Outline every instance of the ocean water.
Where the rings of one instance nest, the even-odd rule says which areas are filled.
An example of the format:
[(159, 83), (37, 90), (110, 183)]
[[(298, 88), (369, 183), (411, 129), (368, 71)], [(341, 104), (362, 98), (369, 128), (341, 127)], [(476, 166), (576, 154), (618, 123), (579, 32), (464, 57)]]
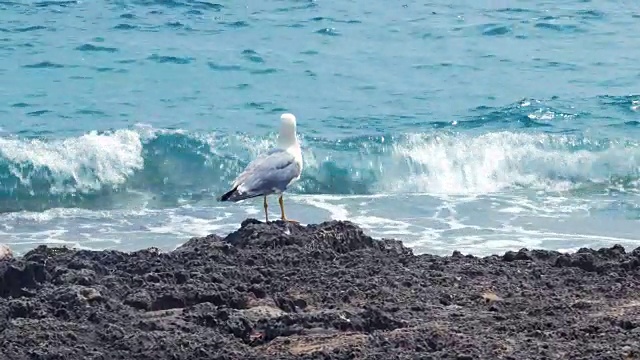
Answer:
[[(281, 112), (295, 113), (305, 162), (302, 179), (284, 196), (287, 215), (305, 224), (344, 218), (363, 226), (372, 236), (399, 238), (418, 253), (446, 254), (456, 250), (481, 256), (526, 247), (567, 251), (618, 244), (635, 249), (640, 243), (640, 4), (624, 0), (492, 1), (364, 1), (282, 0), (213, 2), (186, 0), (0, 1), (0, 240), (20, 254), (40, 244), (76, 246), (81, 248), (133, 250), (153, 246), (169, 251), (194, 236), (233, 231), (247, 217), (263, 218), (261, 198), (234, 204), (215, 201), (253, 156), (273, 145)], [(279, 217), (277, 198), (270, 198), (271, 219)]]

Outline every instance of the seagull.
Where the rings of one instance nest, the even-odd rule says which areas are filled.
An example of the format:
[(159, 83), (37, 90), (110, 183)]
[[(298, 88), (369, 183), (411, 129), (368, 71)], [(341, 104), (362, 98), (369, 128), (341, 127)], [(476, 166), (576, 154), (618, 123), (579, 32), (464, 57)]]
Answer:
[(297, 222), (286, 218), (285, 213), (282, 193), (292, 184), (300, 178), (303, 166), (301, 150), (296, 134), (296, 117), (290, 113), (281, 114), (281, 124), (278, 139), (278, 146), (259, 156), (248, 165), (245, 169), (234, 181), (229, 191), (219, 197), (219, 201), (230, 201), (235, 202), (260, 196), (264, 197), (265, 222), (269, 223), (267, 196), (273, 194), (279, 194), (279, 203), (281, 211), (281, 217), (282, 221)]

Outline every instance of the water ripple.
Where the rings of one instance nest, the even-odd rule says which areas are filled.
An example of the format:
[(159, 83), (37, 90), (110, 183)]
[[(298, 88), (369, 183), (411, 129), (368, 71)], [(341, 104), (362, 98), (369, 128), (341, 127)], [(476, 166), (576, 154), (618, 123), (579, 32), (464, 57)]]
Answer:
[(340, 35), (336, 30), (335, 28), (324, 28), (316, 31), (317, 34), (325, 35), (330, 36), (340, 36)]
[(104, 72), (121, 73), (125, 73), (129, 71), (125, 69), (118, 69), (110, 67), (93, 67), (94, 70), (98, 72)]
[(43, 1), (41, 2), (36, 2), (35, 1), (34, 6), (39, 7), (45, 7), (54, 6), (67, 7), (73, 5), (75, 5), (79, 3), (78, 1)]
[(122, 23), (115, 26), (114, 29), (119, 30), (134, 30), (140, 28), (138, 27), (139, 26)]
[(516, 14), (529, 13), (537, 13), (537, 11), (529, 9), (521, 8), (514, 8), (509, 7), (505, 8), (497, 9), (495, 11), (499, 13), (512, 13)]
[(18, 32), (28, 32), (40, 30), (46, 29), (46, 27), (44, 26), (31, 26), (22, 28), (17, 28), (13, 31)]
[(222, 23), (226, 26), (232, 28), (243, 28), (248, 27), (250, 26), (248, 22), (244, 21), (237, 21), (233, 22), (230, 22)]
[(336, 23), (356, 24), (361, 24), (362, 22), (358, 20), (343, 20), (337, 19), (330, 17), (324, 17), (318, 16), (320, 17), (315, 17), (310, 19), (310, 21), (317, 22), (326, 21)]
[(533, 25), (537, 28), (548, 30), (552, 30), (554, 31), (567, 33), (568, 32), (584, 32), (584, 30), (575, 25), (568, 25), (555, 24), (544, 22), (540, 22)]
[(263, 58), (255, 51), (250, 49), (246, 49), (242, 51), (242, 53), (243, 57), (251, 62), (255, 63), (259, 63), (261, 64), (265, 62)]
[(40, 110), (38, 111), (28, 112), (27, 115), (30, 116), (40, 116), (49, 113), (53, 112), (49, 110)]
[(166, 63), (179, 64), (188, 64), (195, 60), (194, 58), (188, 57), (165, 56), (155, 54), (153, 54), (146, 59), (154, 61), (162, 64)]
[(102, 116), (106, 116), (106, 112), (105, 114), (104, 112), (99, 110), (81, 109), (82, 110), (78, 110), (74, 113), (81, 115), (85, 115)]
[(253, 74), (258, 75), (262, 75), (275, 73), (279, 70), (272, 68), (269, 68), (265, 69), (261, 69), (251, 70), (250, 73)]
[(605, 13), (601, 11), (595, 10), (580, 10), (575, 13), (586, 19), (601, 19), (605, 18)]
[(175, 8), (184, 7), (219, 12), (225, 7), (221, 4), (204, 1), (184, 0), (186, 1), (170, 0), (137, 0), (133, 1), (138, 5), (148, 6), (151, 5), (158, 5), (163, 6), (169, 8)]
[(223, 5), (217, 3), (213, 3), (204, 1), (194, 1), (195, 7), (203, 9), (205, 9), (217, 11), (221, 11), (224, 7)]
[(481, 25), (481, 29), (482, 35), (489, 36), (498, 36), (505, 35), (511, 33), (511, 28), (508, 26), (493, 24), (487, 24), (482, 26)]
[(245, 70), (242, 66), (238, 65), (230, 65), (220, 64), (210, 61), (207, 63), (210, 69), (217, 71), (241, 71)]
[(274, 11), (279, 12), (292, 12), (296, 10), (305, 10), (312, 9), (318, 6), (318, 4), (313, 0), (306, 0), (306, 4), (294, 6), (278, 8)]
[(187, 26), (179, 21), (170, 21), (165, 24), (167, 27), (177, 29), (185, 28)]
[(47, 61), (37, 63), (33, 64), (23, 65), (24, 68), (63, 68), (66, 66), (64, 65), (55, 63)]
[(76, 47), (75, 50), (87, 52), (104, 52), (113, 53), (118, 51), (118, 49), (113, 47), (98, 46), (91, 44), (83, 44), (83, 45)]

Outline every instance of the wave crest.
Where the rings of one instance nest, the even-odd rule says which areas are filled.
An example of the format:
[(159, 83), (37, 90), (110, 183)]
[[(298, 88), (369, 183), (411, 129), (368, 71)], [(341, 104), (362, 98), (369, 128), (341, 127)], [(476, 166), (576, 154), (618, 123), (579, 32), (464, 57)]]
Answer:
[[(512, 188), (558, 191), (585, 188), (599, 191), (612, 188), (635, 191), (638, 186), (640, 158), (637, 143), (593, 139), (572, 135), (502, 131), (475, 135), (447, 133), (413, 134), (397, 137), (360, 137), (334, 141), (307, 138), (303, 139), (305, 165), (302, 178), (291, 191), (306, 194), (371, 194), (384, 192), (452, 194), (474, 194), (501, 191)], [(79, 137), (48, 141), (35, 139), (0, 138), (0, 211), (41, 210), (53, 207), (83, 207), (98, 208), (124, 206), (136, 199), (162, 206), (214, 197), (225, 189), (253, 156), (276, 143), (274, 136), (261, 139), (238, 135), (222, 136), (145, 128), (138, 128), (101, 133), (92, 132)]]

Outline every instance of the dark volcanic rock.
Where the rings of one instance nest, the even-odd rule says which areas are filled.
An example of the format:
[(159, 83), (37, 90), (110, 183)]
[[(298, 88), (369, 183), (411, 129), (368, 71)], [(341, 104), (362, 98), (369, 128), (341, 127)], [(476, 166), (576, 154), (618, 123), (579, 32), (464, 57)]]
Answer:
[(640, 248), (629, 252), (619, 246), (598, 250), (582, 249), (575, 254), (526, 249), (481, 259), (456, 252), (450, 257), (415, 255), (395, 240), (374, 240), (350, 222), (334, 222), (305, 226), (278, 222), (266, 224), (250, 219), (242, 223), (240, 229), (223, 238), (214, 235), (192, 239), (169, 254), (151, 248), (131, 253), (112, 251), (80, 251), (39, 247), (19, 258), (0, 259), (0, 359), (356, 359), (437, 358), (460, 359), (583, 359), (590, 358), (611, 359), (640, 357)]

